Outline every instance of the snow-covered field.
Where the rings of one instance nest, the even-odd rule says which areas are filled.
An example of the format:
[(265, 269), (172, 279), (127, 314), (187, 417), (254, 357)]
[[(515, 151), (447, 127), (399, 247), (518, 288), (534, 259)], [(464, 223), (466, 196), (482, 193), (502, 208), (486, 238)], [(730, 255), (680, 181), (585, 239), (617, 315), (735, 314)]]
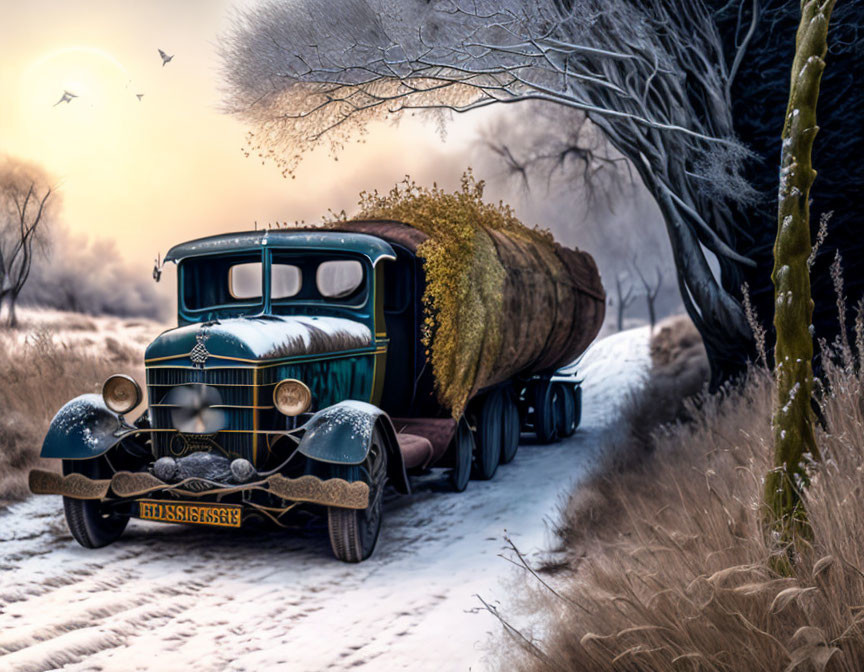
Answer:
[(142, 358), (144, 347), (156, 336), (170, 326), (145, 318), (121, 318), (113, 316), (91, 316), (78, 313), (25, 306), (18, 309), (20, 323), (18, 331), (0, 331), (0, 347), (7, 349), (19, 348), (36, 334), (43, 332), (50, 334), (54, 340), (78, 352), (100, 355), (111, 354), (112, 348), (125, 347), (133, 351), (140, 351)]
[(492, 482), (472, 482), (463, 494), (448, 493), (437, 477), (419, 479), (413, 497), (391, 497), (386, 504), (384, 528), (374, 557), (359, 565), (345, 565), (331, 558), (325, 527), (319, 521), (302, 530), (282, 532), (230, 532), (133, 521), (118, 544), (93, 552), (78, 547), (66, 531), (60, 497), (34, 497), (0, 514), (0, 671), (65, 669), (79, 671), (208, 670), (482, 670), (493, 665), (502, 627), (481, 605), (476, 595), (506, 610), (514, 597), (514, 584), (528, 579), (502, 557), (505, 531), (528, 557), (540, 553), (549, 540), (547, 524), (562, 496), (591, 469), (607, 435), (615, 425), (615, 406), (641, 379), (649, 365), (647, 327), (604, 338), (584, 356), (579, 374), (584, 376), (584, 422), (573, 438), (552, 446), (533, 445), (526, 437), (514, 462), (501, 467)]

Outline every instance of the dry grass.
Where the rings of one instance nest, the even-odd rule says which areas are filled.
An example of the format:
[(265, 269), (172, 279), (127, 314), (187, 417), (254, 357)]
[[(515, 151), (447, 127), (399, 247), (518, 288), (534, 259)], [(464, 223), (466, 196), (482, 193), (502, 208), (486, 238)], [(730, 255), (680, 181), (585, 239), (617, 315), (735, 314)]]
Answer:
[(773, 383), (763, 369), (754, 370), (740, 388), (687, 405), (692, 422), (664, 427), (653, 434), (650, 459), (638, 437), (619, 447), (623, 465), (577, 489), (563, 512), (562, 532), (568, 567), (554, 576), (556, 593), (538, 587), (531, 606), (544, 617), (543, 637), (527, 642), (517, 635), (507, 670), (676, 670), (769, 671), (814, 670), (851, 671), (864, 669), (864, 481), (864, 377), (829, 362), (825, 369), (830, 391), (823, 401), (828, 430), (817, 435), (825, 462), (813, 466), (813, 484), (805, 497), (814, 533), (813, 544), (799, 556), (791, 577), (778, 576), (769, 569), (769, 554), (760, 525), (762, 479), (769, 466)]
[[(35, 466), (56, 467), (55, 461), (40, 461), (39, 457), (42, 441), (52, 418), (58, 409), (70, 399), (81, 394), (99, 391), (106, 377), (114, 373), (128, 373), (143, 383), (143, 355), (141, 345), (133, 338), (124, 338), (122, 330), (112, 331), (113, 337), (98, 331), (89, 318), (69, 313), (62, 323), (65, 332), (42, 326), (43, 322), (30, 320), (24, 330), (0, 332), (0, 507), (27, 496), (27, 472)], [(92, 332), (86, 341), (82, 334)], [(153, 331), (154, 322), (148, 326)]]

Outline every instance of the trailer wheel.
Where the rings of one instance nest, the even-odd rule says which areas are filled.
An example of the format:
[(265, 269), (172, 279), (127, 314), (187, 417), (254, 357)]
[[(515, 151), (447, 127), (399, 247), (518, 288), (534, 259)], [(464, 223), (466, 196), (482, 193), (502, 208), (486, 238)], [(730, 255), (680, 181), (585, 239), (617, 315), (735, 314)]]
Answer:
[(383, 497), (387, 475), (387, 455), (380, 432), (376, 427), (373, 434), (371, 447), (366, 460), (360, 465), (347, 466), (335, 465), (331, 471), (331, 476), (351, 481), (364, 480), (370, 485), (369, 505), (365, 510), (347, 509), (335, 507), (328, 507), (328, 528), (332, 551), (335, 557), (344, 562), (356, 563), (366, 559), (373, 553), (381, 528), (383, 505)]
[(534, 430), (539, 442), (543, 444), (549, 444), (558, 439), (557, 412), (558, 386), (548, 381), (536, 381), (532, 387), (532, 401), (534, 421)]
[[(115, 513), (106, 513), (101, 500), (81, 500), (63, 496), (64, 512), (68, 527), (73, 537), (82, 547), (93, 549), (109, 545), (120, 537), (128, 524), (129, 517)], [(84, 460), (63, 460), (63, 474), (78, 473), (93, 479), (111, 478), (112, 471), (108, 463), (103, 457)]]
[(503, 431), (501, 457), (500, 462), (505, 465), (510, 462), (515, 458), (519, 445), (521, 430), (521, 420), (518, 406), (514, 396), (515, 394), (513, 390), (507, 390), (504, 394), (504, 406), (502, 414), (503, 418)]
[(567, 438), (573, 435), (576, 429), (577, 424), (576, 417), (576, 408), (573, 390), (567, 385), (556, 383), (558, 393), (556, 406), (558, 431), (560, 438)]
[(502, 451), (503, 425), (504, 393), (501, 389), (496, 389), (485, 395), (480, 401), (477, 416), (476, 443), (472, 475), (476, 480), (490, 480), (494, 475), (499, 464)]
[(474, 436), (467, 422), (464, 417), (459, 420), (453, 441), (454, 459), (454, 466), (449, 473), (449, 480), (454, 491), (461, 492), (465, 490), (470, 480), (473, 455), (475, 447)]

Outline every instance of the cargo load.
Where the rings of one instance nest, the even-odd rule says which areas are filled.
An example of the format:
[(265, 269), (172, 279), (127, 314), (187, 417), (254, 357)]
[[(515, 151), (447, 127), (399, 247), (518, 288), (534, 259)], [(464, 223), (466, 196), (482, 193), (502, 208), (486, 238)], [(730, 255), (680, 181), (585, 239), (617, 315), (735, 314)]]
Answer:
[(530, 228), (521, 223), (507, 205), (482, 202), (483, 182), (475, 182), (468, 173), (459, 192), (453, 193), (419, 187), (408, 180), (384, 196), (374, 193), (362, 194), (360, 218), (327, 225), (332, 230), (375, 235), (421, 260), (423, 279), (415, 284), (416, 301), (423, 303), (420, 352), (425, 353), (430, 362), (437, 401), (457, 418), (471, 398), (481, 390), (518, 376), (548, 373), (575, 360), (597, 336), (605, 316), (605, 293), (595, 261), (589, 253), (559, 245), (548, 231)]

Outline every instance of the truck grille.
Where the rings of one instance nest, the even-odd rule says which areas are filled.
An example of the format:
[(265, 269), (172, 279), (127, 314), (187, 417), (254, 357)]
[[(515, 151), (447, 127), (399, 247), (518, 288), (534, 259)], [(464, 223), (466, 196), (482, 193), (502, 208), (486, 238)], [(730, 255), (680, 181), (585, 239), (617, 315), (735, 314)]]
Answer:
[(255, 369), (242, 367), (204, 369), (177, 367), (152, 367), (147, 369), (147, 383), (153, 428), (159, 430), (173, 430), (170, 408), (159, 406), (169, 391), (178, 385), (203, 384), (216, 388), (220, 395), (227, 422), (224, 431), (209, 436), (183, 435), (173, 431), (158, 431), (153, 434), (154, 451), (156, 456), (179, 455), (196, 450), (211, 450), (224, 453), (231, 457), (243, 457), (253, 461), (253, 432), (255, 425), (254, 393), (255, 387)]

